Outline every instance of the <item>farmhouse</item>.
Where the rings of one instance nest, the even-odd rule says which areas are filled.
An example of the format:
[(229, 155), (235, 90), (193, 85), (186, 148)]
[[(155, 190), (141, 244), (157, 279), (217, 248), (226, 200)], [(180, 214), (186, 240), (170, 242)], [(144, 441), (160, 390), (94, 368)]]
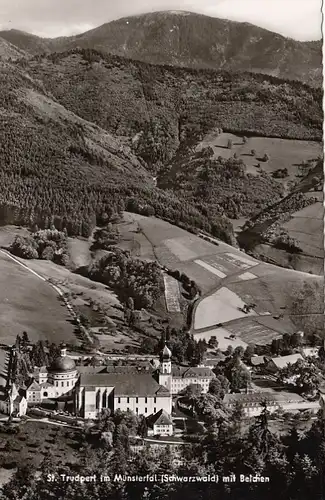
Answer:
[(263, 404), (266, 403), (268, 411), (273, 412), (280, 409), (286, 411), (311, 410), (317, 412), (320, 407), (320, 401), (313, 402), (304, 400), (301, 396), (293, 393), (287, 393), (283, 392), (279, 393), (263, 392), (245, 394), (241, 393), (235, 394), (226, 394), (224, 398), (224, 403), (229, 409), (233, 409), (238, 402), (242, 405), (245, 416), (249, 418), (260, 415), (263, 410)]
[(161, 364), (159, 369), (158, 378), (160, 384), (168, 389), (172, 395), (177, 394), (183, 390), (189, 385), (193, 384), (202, 386), (202, 393), (207, 393), (211, 381), (215, 376), (210, 367), (192, 367), (172, 366), (171, 357), (171, 352), (166, 344), (161, 355)]
[(293, 354), (285, 356), (280, 357), (272, 358), (269, 359), (266, 367), (268, 371), (275, 372), (287, 367), (290, 364), (294, 364), (299, 360), (303, 361), (304, 358), (301, 354), (297, 353), (298, 354)]

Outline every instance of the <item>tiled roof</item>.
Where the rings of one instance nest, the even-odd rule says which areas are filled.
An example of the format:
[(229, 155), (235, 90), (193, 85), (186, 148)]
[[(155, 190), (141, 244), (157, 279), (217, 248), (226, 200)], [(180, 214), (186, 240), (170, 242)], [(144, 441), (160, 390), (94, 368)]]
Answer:
[(261, 365), (265, 363), (265, 357), (263, 356), (253, 356), (250, 361), (253, 366), (257, 366)]
[(27, 388), (28, 391), (40, 391), (41, 389), (40, 383), (39, 385), (34, 379), (29, 386)]
[(81, 374), (94, 374), (98, 373), (103, 370), (103, 366), (94, 366), (96, 367), (89, 365), (86, 366), (82, 365), (77, 365), (76, 368), (77, 372)]
[(95, 374), (82, 374), (80, 378), (80, 386), (89, 387), (115, 387), (114, 393), (115, 397), (124, 396), (137, 396), (142, 397), (159, 395), (160, 396), (170, 396), (169, 391), (164, 387), (158, 384), (151, 374), (131, 374), (124, 374), (99, 373)]
[(277, 366), (276, 367), (280, 369), (284, 368), (289, 364), (293, 364), (297, 362), (298, 360), (302, 360), (303, 362), (303, 358), (302, 355), (298, 353), (299, 354), (294, 354), (280, 357), (276, 358), (272, 358), (273, 363)]
[(153, 427), (153, 425), (172, 425), (172, 421), (170, 417), (167, 412), (163, 409), (160, 409), (156, 414), (150, 415), (147, 419), (147, 424), (149, 427)]
[(175, 378), (214, 378), (215, 375), (211, 369), (207, 367), (188, 367), (176, 366), (172, 366), (172, 377)]
[(108, 365), (101, 370), (100, 373), (123, 374), (127, 374), (148, 373), (152, 373), (153, 369), (153, 368), (148, 361), (144, 363), (132, 365)]

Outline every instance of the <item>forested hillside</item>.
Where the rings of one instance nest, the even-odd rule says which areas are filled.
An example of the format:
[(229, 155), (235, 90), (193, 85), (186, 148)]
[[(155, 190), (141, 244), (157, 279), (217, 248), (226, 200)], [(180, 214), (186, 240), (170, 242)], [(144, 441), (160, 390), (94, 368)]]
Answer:
[(233, 218), (254, 215), (282, 196), (281, 186), (269, 176), (250, 176), (245, 173), (244, 158), (225, 161), (210, 160), (208, 155), (193, 156), (193, 149), (206, 133), (218, 127), (242, 136), (260, 136), (310, 140), (321, 140), (322, 126), (321, 91), (296, 82), (292, 83), (264, 75), (244, 74), (234, 74), (222, 71), (217, 72), (209, 70), (201, 71), (146, 64), (89, 50), (78, 50), (35, 57), (29, 62), (20, 61), (17, 65), (38, 81), (42, 81), (45, 88), (66, 108), (85, 119), (96, 124), (118, 138), (139, 158), (144, 161), (146, 169), (158, 178), (158, 187), (175, 193), (194, 205), (204, 217), (223, 215)]
[(31, 62), (21, 64), (33, 77), (43, 81), (47, 89), (67, 108), (85, 119), (93, 122), (115, 135), (133, 139), (132, 144), (134, 151), (145, 159), (150, 165), (170, 160), (181, 142), (187, 141), (194, 133), (200, 135), (215, 127), (243, 134), (297, 139), (322, 140), (322, 91), (296, 82), (290, 82), (263, 75), (235, 74), (223, 71), (201, 71), (146, 64), (89, 50), (73, 50), (69, 52), (54, 54), (46, 57), (36, 56)]
[(41, 228), (54, 225), (60, 230), (67, 228), (68, 234), (88, 236), (94, 226), (104, 214), (111, 214), (125, 208), (149, 215), (155, 214), (187, 227), (199, 227), (210, 231), (229, 242), (233, 241), (231, 224), (224, 218), (212, 213), (208, 216), (180, 198), (155, 188), (151, 177), (143, 164), (128, 149), (101, 128), (80, 118), (59, 104), (46, 90), (43, 83), (30, 77), (26, 69), (4, 62), (0, 62), (0, 181), (1, 185), (0, 200), (0, 224), (14, 223), (32, 225), (36, 224)]

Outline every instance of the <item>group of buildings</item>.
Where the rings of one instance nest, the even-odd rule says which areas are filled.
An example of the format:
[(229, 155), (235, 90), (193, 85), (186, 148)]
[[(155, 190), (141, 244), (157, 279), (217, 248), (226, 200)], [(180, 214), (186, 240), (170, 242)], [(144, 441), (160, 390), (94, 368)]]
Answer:
[(56, 358), (50, 366), (35, 367), (29, 383), (24, 391), (20, 391), (13, 385), (8, 393), (0, 401), (0, 408), (4, 413), (20, 416), (26, 414), (28, 406), (33, 406), (51, 401), (57, 401), (73, 404), (74, 410), (77, 415), (85, 419), (96, 419), (104, 409), (130, 411), (138, 415), (144, 415), (147, 419), (149, 434), (171, 435), (174, 431), (171, 418), (172, 408), (172, 396), (180, 392), (190, 384), (200, 384), (204, 393), (208, 391), (210, 382), (215, 376), (211, 368), (201, 367), (187, 367), (173, 366), (169, 349), (166, 344), (160, 356), (160, 361), (157, 367), (149, 361), (141, 362), (131, 365), (77, 366), (73, 358), (67, 355), (66, 346), (62, 347), (60, 355)]
[[(68, 403), (76, 415), (85, 419), (96, 419), (104, 409), (129, 411), (146, 417), (149, 435), (173, 435), (172, 410), (172, 398), (191, 384), (200, 385), (203, 393), (207, 393), (211, 381), (215, 376), (210, 366), (188, 367), (173, 365), (171, 358), (171, 352), (165, 344), (158, 363), (148, 359), (137, 360), (127, 364), (114, 363), (97, 366), (76, 365), (75, 359), (67, 355), (66, 347), (62, 346), (60, 354), (49, 366), (36, 367), (25, 389), (20, 391), (13, 383), (9, 391), (0, 398), (0, 410), (7, 414), (21, 416), (26, 414), (28, 408), (41, 404), (53, 402)], [(317, 411), (320, 401), (308, 402), (296, 394), (280, 392), (259, 392), (248, 390), (244, 393), (236, 394), (225, 394), (224, 403), (229, 409), (233, 408), (237, 403), (241, 403), (245, 417), (252, 417), (260, 414), (266, 400), (269, 411), (274, 411), (279, 408), (289, 411), (312, 409)], [(304, 359), (302, 355), (298, 353), (288, 356), (273, 358), (256, 356), (251, 359), (252, 368), (264, 366), (267, 372), (273, 374), (288, 365)], [(309, 351), (306, 355), (316, 355)]]

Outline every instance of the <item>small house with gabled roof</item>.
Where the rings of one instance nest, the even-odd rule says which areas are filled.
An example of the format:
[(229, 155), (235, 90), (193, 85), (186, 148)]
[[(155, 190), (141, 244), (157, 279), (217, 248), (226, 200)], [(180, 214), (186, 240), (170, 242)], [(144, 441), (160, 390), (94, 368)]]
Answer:
[(168, 414), (163, 408), (156, 413), (151, 415), (146, 419), (147, 427), (147, 436), (169, 436), (173, 435), (173, 423), (170, 416)]

